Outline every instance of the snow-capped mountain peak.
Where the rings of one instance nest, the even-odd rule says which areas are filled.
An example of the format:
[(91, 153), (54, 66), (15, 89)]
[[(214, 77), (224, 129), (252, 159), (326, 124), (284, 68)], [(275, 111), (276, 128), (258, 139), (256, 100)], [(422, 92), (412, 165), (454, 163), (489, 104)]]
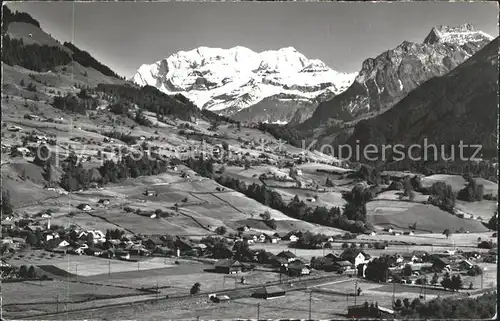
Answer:
[(267, 97), (283, 94), (292, 95), (301, 98), (313, 100), (327, 92), (331, 94), (337, 94), (348, 88), (354, 80), (356, 73), (341, 73), (333, 70), (317, 59), (309, 59), (292, 47), (287, 47), (276, 50), (268, 50), (258, 53), (241, 46), (225, 49), (202, 46), (188, 51), (180, 51), (150, 65), (146, 64), (142, 65), (131, 80), (139, 85), (151, 85), (168, 94), (174, 94), (181, 93), (194, 102), (198, 107), (226, 113), (233, 113), (253, 105)]
[(433, 28), (429, 34), (424, 41), (425, 44), (446, 43), (450, 43), (458, 45), (462, 45), (469, 42), (478, 42), (486, 40), (492, 41), (494, 37), (491, 36), (481, 31), (476, 29), (471, 23), (467, 23), (457, 26), (453, 26), (441, 25)]

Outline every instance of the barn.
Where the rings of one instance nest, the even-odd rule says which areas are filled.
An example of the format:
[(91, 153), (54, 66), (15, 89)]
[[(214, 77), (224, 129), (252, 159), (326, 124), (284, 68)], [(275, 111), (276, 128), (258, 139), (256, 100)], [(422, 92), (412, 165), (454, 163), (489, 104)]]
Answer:
[(277, 286), (265, 286), (256, 290), (252, 295), (252, 297), (257, 298), (268, 299), (281, 297), (285, 296), (286, 292), (281, 288)]

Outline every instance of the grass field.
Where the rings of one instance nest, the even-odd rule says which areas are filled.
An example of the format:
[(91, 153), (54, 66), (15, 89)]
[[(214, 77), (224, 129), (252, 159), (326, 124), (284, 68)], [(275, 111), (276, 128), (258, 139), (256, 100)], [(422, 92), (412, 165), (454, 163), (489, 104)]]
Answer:
[(52, 253), (38, 250), (23, 255), (23, 257), (15, 256), (13, 258), (12, 263), (18, 266), (23, 265), (36, 265), (41, 266), (45, 265), (52, 266), (73, 274), (77, 274), (80, 276), (89, 276), (101, 274), (107, 275), (110, 270), (113, 273), (131, 271), (144, 271), (153, 269), (173, 267), (173, 259), (153, 258), (142, 260), (138, 263), (118, 260), (111, 260), (104, 258), (100, 258), (84, 255), (58, 255), (51, 257)]
[(51, 281), (42, 281), (44, 282), (31, 281), (7, 283), (2, 283), (2, 305), (10, 305), (28, 303), (56, 302), (56, 298), (58, 295), (61, 302), (68, 301), (80, 301), (91, 298), (104, 298), (119, 295), (124, 295), (139, 294), (140, 292), (133, 289), (129, 289), (121, 287), (96, 285), (90, 284), (71, 282), (66, 282), (57, 280)]
[(405, 230), (412, 224), (417, 223), (416, 230), (418, 231), (438, 233), (447, 228), (453, 231), (463, 228), (471, 232), (483, 232), (488, 230), (482, 223), (476, 220), (463, 219), (441, 210), (434, 206), (414, 203), (410, 202), (394, 201), (379, 201), (378, 200), (367, 203), (367, 221), (375, 226), (386, 227), (391, 227)]
[(460, 210), (467, 213), (471, 214), (475, 218), (480, 218), (487, 222), (494, 214), (498, 207), (497, 202), (495, 201), (484, 200), (477, 202), (468, 202), (457, 200), (455, 207)]
[[(467, 183), (463, 177), (459, 175), (450, 175), (441, 174), (437, 175), (433, 175), (422, 178), (422, 187), (430, 187), (434, 183), (438, 181), (442, 181), (451, 186), (454, 192), (457, 192), (465, 187)], [(484, 194), (489, 194), (498, 195), (498, 184), (481, 178), (476, 178), (476, 183), (484, 185)]]

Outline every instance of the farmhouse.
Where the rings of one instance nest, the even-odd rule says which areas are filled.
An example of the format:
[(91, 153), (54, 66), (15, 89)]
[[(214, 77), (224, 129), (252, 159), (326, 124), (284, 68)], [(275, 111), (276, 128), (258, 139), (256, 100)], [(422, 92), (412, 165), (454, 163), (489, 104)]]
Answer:
[(358, 249), (354, 249), (354, 250), (350, 249), (346, 249), (341, 255), (342, 260), (351, 262), (354, 266), (355, 268), (360, 264), (366, 263), (370, 256), (362, 250)]
[(285, 258), (286, 259), (290, 262), (294, 260), (295, 260), (296, 256), (292, 252), (288, 251), (283, 251), (278, 254), (277, 253), (277, 257)]
[(256, 290), (252, 295), (252, 297), (256, 298), (269, 299), (274, 298), (281, 297), (285, 296), (286, 292), (281, 288), (277, 286), (266, 286), (268, 287), (263, 287)]
[(404, 262), (406, 262), (412, 264), (412, 263), (421, 261), (420, 258), (420, 257), (413, 253), (404, 253), (400, 255)]
[(330, 253), (326, 255), (325, 254), (325, 258), (332, 260), (334, 262), (339, 261), (341, 260), (341, 256), (337, 254), (332, 252), (333, 253)]
[(451, 263), (449, 259), (440, 257), (435, 257), (433, 263), (433, 268), (437, 269), (442, 270), (446, 268), (450, 268), (450, 263)]
[(92, 209), (89, 204), (81, 203), (83, 204), (80, 204), (76, 207), (79, 209), (84, 211), (88, 211), (92, 210)]
[(241, 271), (242, 265), (239, 261), (230, 259), (222, 259), (218, 261), (214, 264), (215, 272), (219, 273), (230, 274), (237, 273)]
[(156, 191), (152, 190), (146, 190), (144, 193), (144, 195), (149, 196), (158, 196), (158, 193)]
[(333, 263), (333, 269), (337, 271), (342, 271), (342, 272), (352, 267), (352, 263), (348, 261), (338, 261)]
[(158, 238), (154, 237), (152, 237), (142, 242), (144, 246), (148, 249), (154, 249), (159, 246), (163, 246), (164, 244), (164, 242)]
[(462, 270), (467, 270), (471, 269), (474, 265), (474, 264), (467, 260), (462, 260), (459, 264), (459, 268)]
[(100, 204), (104, 206), (106, 206), (110, 204), (110, 200), (108, 199), (100, 199), (98, 202), (98, 204)]
[(310, 273), (310, 267), (301, 261), (300, 260), (296, 260), (292, 262), (287, 265), (286, 269), (287, 271), (289, 276), (294, 276), (309, 275)]
[(269, 259), (269, 263), (274, 267), (278, 267), (285, 266), (288, 264), (288, 259), (284, 257), (281, 257), (275, 256)]

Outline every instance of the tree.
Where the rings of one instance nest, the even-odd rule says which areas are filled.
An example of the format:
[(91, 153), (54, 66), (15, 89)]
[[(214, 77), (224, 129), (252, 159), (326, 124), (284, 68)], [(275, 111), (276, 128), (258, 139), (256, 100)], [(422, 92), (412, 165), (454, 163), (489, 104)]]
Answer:
[(361, 296), (360, 295), (362, 291), (363, 290), (359, 287), (358, 286), (357, 292), (357, 296)]
[(397, 310), (401, 309), (403, 305), (401, 299), (398, 298), (394, 303), (394, 309)]
[(222, 235), (226, 234), (227, 230), (226, 227), (222, 226), (220, 226), (216, 228), (215, 231), (218, 235)]
[(192, 286), (192, 287), (190, 291), (190, 294), (193, 295), (199, 293), (201, 288), (201, 284), (197, 282)]
[(19, 276), (22, 278), (27, 278), (28, 276), (28, 270), (26, 266), (27, 265), (21, 265), (19, 269)]
[(265, 211), (264, 213), (260, 214), (260, 217), (265, 221), (269, 220), (271, 219), (271, 215), (269, 211)]
[(459, 291), (458, 290), (462, 288), (463, 284), (463, 282), (460, 275), (458, 274), (452, 276), (450, 286), (451, 284), (451, 289), (455, 290)]
[(468, 289), (471, 290), (473, 289), (473, 284), (474, 283), (470, 282)]
[(2, 211), (2, 215), (11, 215), (13, 212), (13, 208), (11, 204), (9, 191), (5, 190), (3, 191), (2, 192), (2, 198), (1, 203), (2, 201), (2, 208), (1, 206)]
[(36, 246), (39, 242), (35, 234), (31, 231), (29, 231), (26, 238), (26, 242), (30, 245), (32, 246)]
[(25, 85), (24, 79), (21, 79), (20, 84), (21, 87), (24, 87)]
[(28, 278), (30, 278), (31, 279), (36, 278), (36, 273), (35, 269), (33, 265), (30, 265), (29, 270), (28, 268), (27, 274)]
[(495, 215), (491, 217), (491, 218), (487, 224), (487, 227), (491, 230), (495, 230), (495, 232), (498, 228), (497, 225), (497, 221), (498, 213), (495, 213)]
[(445, 229), (442, 234), (446, 236), (446, 238), (449, 238), (450, 237), (452, 233), (451, 233), (450, 229)]
[(452, 287), (452, 279), (451, 281), (449, 273), (446, 273), (443, 278), (441, 282), (440, 282), (443, 288), (446, 289), (451, 289)]
[(438, 274), (436, 273), (435, 272), (432, 278), (430, 283), (432, 284), (430, 285), (436, 285), (438, 282)]
[(412, 269), (411, 265), (407, 264), (406, 264), (403, 269), (403, 275), (406, 276), (411, 276), (413, 272)]

